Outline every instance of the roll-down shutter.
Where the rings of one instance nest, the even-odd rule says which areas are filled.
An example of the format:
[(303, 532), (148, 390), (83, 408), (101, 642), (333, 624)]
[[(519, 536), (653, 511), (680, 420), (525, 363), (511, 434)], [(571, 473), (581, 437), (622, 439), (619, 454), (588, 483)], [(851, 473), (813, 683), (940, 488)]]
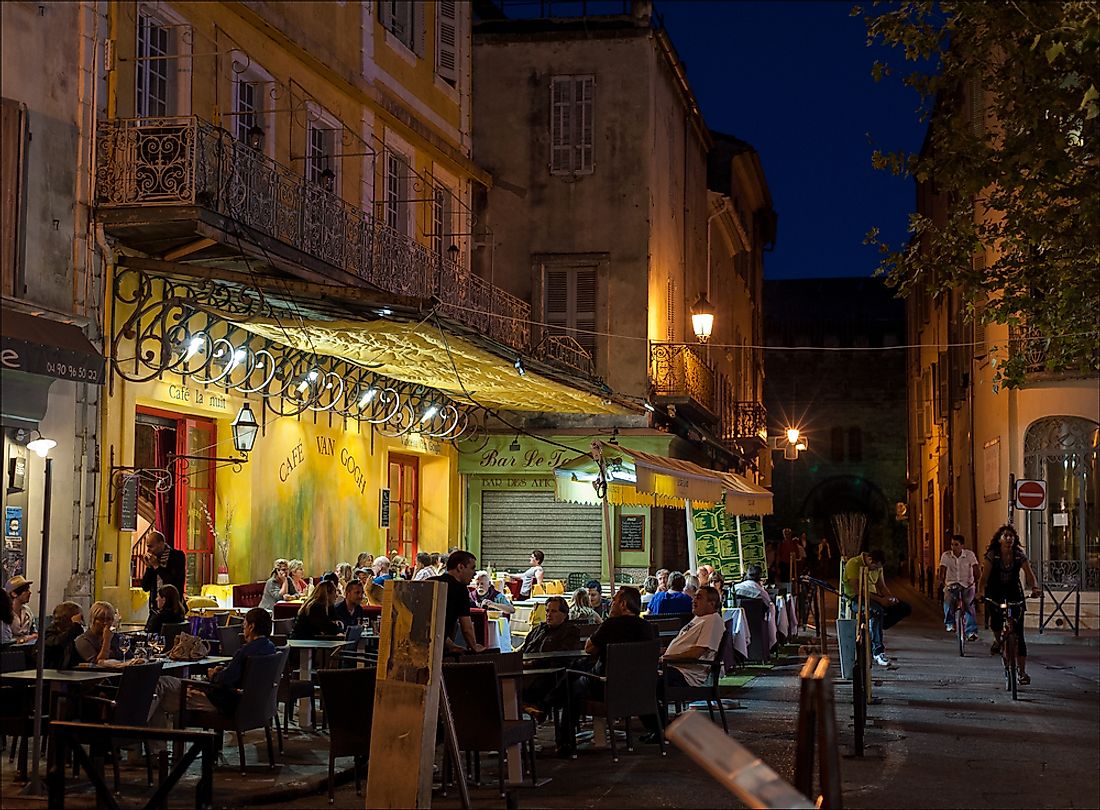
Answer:
[(548, 578), (562, 579), (572, 572), (585, 572), (599, 578), (602, 558), (602, 516), (601, 507), (557, 502), (551, 492), (505, 491), (486, 490), (482, 494), (481, 552), (478, 563), (480, 568), (492, 563), (495, 569), (518, 573), (528, 569), (531, 549), (542, 549), (546, 556), (544, 567)]

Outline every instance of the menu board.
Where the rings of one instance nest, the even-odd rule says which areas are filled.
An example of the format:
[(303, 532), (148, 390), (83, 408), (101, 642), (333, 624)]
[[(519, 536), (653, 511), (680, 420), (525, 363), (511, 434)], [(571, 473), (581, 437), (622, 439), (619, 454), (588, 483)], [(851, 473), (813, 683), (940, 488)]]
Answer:
[(645, 534), (645, 515), (620, 515), (619, 522), (619, 550), (643, 550)]
[(120, 531), (133, 532), (138, 529), (138, 504), (139, 484), (138, 475), (123, 476), (120, 487), (119, 500), (119, 514), (118, 519)]

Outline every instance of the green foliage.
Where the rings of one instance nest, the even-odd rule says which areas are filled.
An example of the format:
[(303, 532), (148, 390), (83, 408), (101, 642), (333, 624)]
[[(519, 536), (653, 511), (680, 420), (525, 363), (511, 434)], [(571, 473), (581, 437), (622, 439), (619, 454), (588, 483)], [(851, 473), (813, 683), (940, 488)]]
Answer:
[(869, 45), (879, 43), (896, 49), (904, 59), (904, 68), (876, 61), (871, 72), (877, 81), (893, 75), (920, 95), (920, 117), (930, 125), (921, 154), (875, 152), (875, 167), (917, 180), (938, 204), (910, 217), (910, 243), (890, 246), (873, 230), (866, 239), (881, 251), (879, 272), (903, 294), (938, 295), (954, 289), (962, 294), (966, 312), (1040, 336), (1042, 351), (1010, 351), (999, 367), (999, 385), (1019, 386), (1038, 361), (1048, 371), (1096, 372), (1100, 355), (1100, 143), (1100, 27), (1097, 2), (988, 2), (911, 0), (852, 9), (866, 21)]

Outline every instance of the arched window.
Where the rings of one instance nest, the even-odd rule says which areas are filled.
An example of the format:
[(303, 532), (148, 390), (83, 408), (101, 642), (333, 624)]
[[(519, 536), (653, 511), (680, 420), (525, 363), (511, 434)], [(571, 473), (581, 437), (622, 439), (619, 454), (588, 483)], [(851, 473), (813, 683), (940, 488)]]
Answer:
[[(1058, 583), (1080, 576), (1083, 587), (1095, 591), (1100, 585), (1100, 487), (1100, 424), (1084, 418), (1054, 415), (1038, 420), (1027, 428), (1024, 443), (1025, 477), (1047, 481), (1048, 503), (1040, 535), (1039, 512), (1027, 512), (1029, 544), (1028, 552), (1037, 568), (1042, 565), (1044, 581)], [(1040, 546), (1039, 537), (1045, 537)]]

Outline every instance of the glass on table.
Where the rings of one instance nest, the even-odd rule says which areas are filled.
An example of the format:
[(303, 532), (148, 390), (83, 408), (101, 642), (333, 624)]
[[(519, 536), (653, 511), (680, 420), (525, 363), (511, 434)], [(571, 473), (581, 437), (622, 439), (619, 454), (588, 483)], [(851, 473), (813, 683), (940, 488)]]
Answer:
[(131, 639), (129, 635), (121, 632), (118, 637), (118, 647), (122, 654), (122, 659), (125, 663), (131, 644)]

